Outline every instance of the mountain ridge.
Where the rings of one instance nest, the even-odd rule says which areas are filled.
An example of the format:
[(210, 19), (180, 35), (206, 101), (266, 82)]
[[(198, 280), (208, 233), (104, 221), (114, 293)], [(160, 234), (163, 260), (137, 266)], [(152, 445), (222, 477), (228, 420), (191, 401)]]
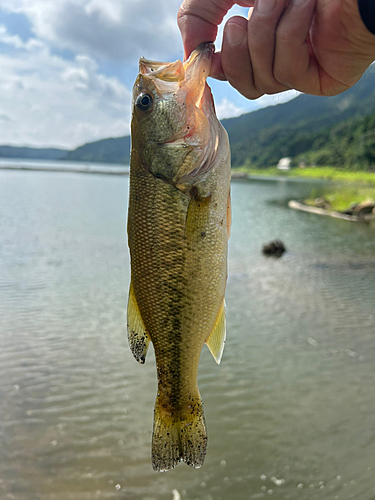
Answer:
[(53, 160), (61, 159), (64, 155), (65, 156), (68, 150), (55, 148), (43, 148), (21, 147), (4, 145), (0, 145), (0, 158), (34, 159)]
[[(232, 164), (234, 168), (245, 165), (262, 168), (276, 164), (282, 156), (299, 156), (312, 146), (318, 134), (321, 142), (325, 131), (329, 134), (330, 128), (352, 120), (357, 120), (375, 113), (375, 65), (372, 65), (357, 84), (343, 93), (332, 97), (319, 97), (302, 94), (287, 102), (267, 107), (236, 117), (223, 119), (222, 123), (227, 130), (231, 142)], [(17, 158), (49, 159), (124, 164), (130, 164), (130, 135), (116, 138), (107, 138), (84, 144), (71, 151), (53, 148), (19, 148), (8, 146), (0, 146), (0, 156), (15, 158), (17, 152), (23, 154)]]

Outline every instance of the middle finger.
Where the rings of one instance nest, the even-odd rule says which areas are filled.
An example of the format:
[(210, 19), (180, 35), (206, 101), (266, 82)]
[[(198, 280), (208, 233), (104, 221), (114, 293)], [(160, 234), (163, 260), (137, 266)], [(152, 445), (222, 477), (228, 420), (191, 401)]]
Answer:
[(256, 88), (267, 94), (272, 94), (287, 90), (290, 88), (281, 84), (274, 78), (273, 71), (275, 53), (276, 37), (276, 31), (280, 20), (286, 7), (288, 0), (256, 0), (252, 14), (248, 22), (248, 42), (249, 50), (253, 71), (254, 84)]

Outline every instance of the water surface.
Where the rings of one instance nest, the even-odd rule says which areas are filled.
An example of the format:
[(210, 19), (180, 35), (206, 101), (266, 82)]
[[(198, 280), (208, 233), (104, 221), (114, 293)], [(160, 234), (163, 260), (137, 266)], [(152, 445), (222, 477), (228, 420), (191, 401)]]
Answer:
[[(216, 365), (206, 347), (202, 353), (199, 376), (209, 435), (208, 453), (203, 468), (197, 471), (182, 464), (169, 473), (154, 473), (151, 468), (150, 451), (156, 373), (152, 348), (145, 365), (138, 365), (129, 351), (126, 336), (126, 307), (129, 271), (126, 231), (128, 177), (66, 173), (0, 171), (0, 498), (23, 500), (88, 500), (97, 499), (156, 500), (239, 500), (275, 498), (280, 500), (347, 499), (375, 499), (375, 230), (366, 225), (322, 217), (287, 209), (286, 201), (308, 195), (313, 185), (293, 181), (261, 182), (238, 181), (232, 184), (233, 217), (227, 295), (228, 338), (221, 366)], [(279, 261), (261, 256), (261, 245), (276, 238), (281, 238), (289, 251)]]

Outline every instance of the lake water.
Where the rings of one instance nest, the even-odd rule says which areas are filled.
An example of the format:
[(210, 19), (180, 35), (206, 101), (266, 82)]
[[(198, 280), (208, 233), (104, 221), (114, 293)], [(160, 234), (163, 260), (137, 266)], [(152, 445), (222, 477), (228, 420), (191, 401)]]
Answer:
[[(152, 348), (145, 365), (138, 365), (129, 350), (126, 335), (126, 308), (129, 279), (129, 260), (126, 236), (128, 177), (67, 173), (0, 171), (0, 498), (22, 500), (83, 500), (104, 499), (143, 500), (233, 500), (263, 499), (296, 500), (375, 499), (375, 230), (366, 225), (317, 216), (287, 209), (287, 200), (308, 195), (313, 185), (305, 182), (261, 182), (237, 181), (232, 184), (233, 225), (230, 246), (227, 303), (228, 336), (221, 366), (217, 366), (205, 346), (200, 360), (199, 383), (204, 403), (209, 440), (205, 465), (197, 471), (182, 464), (168, 473), (152, 472), (150, 453), (154, 401), (156, 392), (156, 372)], [(261, 255), (261, 244), (280, 237), (289, 251), (278, 261)]]

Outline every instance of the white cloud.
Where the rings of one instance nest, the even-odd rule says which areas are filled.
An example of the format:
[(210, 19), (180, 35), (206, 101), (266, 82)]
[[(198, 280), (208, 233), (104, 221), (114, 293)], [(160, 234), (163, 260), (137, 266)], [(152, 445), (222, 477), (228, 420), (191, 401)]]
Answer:
[(261, 97), (255, 101), (257, 105), (256, 109), (258, 109), (270, 106), (281, 104), (286, 102), (298, 96), (301, 93), (295, 90), (294, 90), (290, 90), (278, 94), (268, 95), (268, 94)]
[[(29, 20), (33, 36), (26, 41), (16, 34), (10, 34), (4, 25), (0, 25), (0, 43), (6, 45), (7, 50), (0, 54), (0, 144), (73, 147), (105, 137), (125, 135), (129, 133), (130, 109), (130, 90), (120, 79), (107, 74), (122, 74), (127, 82), (134, 82), (138, 57), (143, 55), (150, 59), (171, 60), (182, 54), (182, 45), (176, 19), (181, 0), (1, 0), (1, 9), (25, 15)], [(243, 107), (234, 90), (218, 84), (214, 93), (218, 101), (217, 111), (220, 118), (236, 116), (251, 109), (288, 100), (285, 96), (266, 96), (256, 102), (243, 100)], [(217, 49), (221, 46), (222, 29), (226, 20), (233, 15), (244, 15), (245, 9), (235, 6), (228, 14), (219, 30)], [(63, 49), (70, 49), (73, 61), (54, 54), (64, 54)]]
[(172, 52), (176, 53), (182, 51), (182, 45), (176, 22), (176, 16), (181, 0), (159, 0), (155, 3), (148, 0), (9, 0), (2, 0), (2, 7), (10, 11), (23, 13), (29, 18), (34, 32), (38, 38), (48, 41), (58, 48), (81, 52), (91, 55), (96, 59), (109, 59), (114, 61), (133, 62), (142, 54), (150, 58), (166, 57)]
[(43, 47), (43, 44), (37, 40), (33, 38), (26, 42), (23, 42), (21, 38), (17, 35), (10, 35), (7, 30), (5, 25), (3, 23), (0, 27), (0, 43), (11, 46), (16, 49), (28, 50), (32, 50)]
[(12, 121), (12, 119), (9, 115), (1, 113), (0, 116), (0, 120), (10, 122), (8, 121)]
[(224, 97), (220, 102), (215, 105), (217, 115), (220, 120), (226, 118), (238, 116), (246, 112), (246, 109), (241, 107), (236, 106), (233, 102)]
[(24, 45), (21, 38), (19, 36), (15, 35), (9, 35), (5, 26), (6, 25), (0, 25), (0, 42), (6, 44), (14, 46), (16, 48), (20, 48)]
[[(5, 144), (45, 146), (53, 145), (70, 148), (105, 137), (125, 135), (129, 133), (130, 107), (130, 90), (116, 78), (107, 76), (101, 73), (95, 60), (87, 56), (79, 55), (72, 61), (67, 61), (58, 56), (52, 55), (47, 46), (39, 42), (34, 44), (32, 39), (19, 48), (28, 50), (14, 53), (0, 55), (0, 117), (8, 122), (0, 128), (0, 143)], [(0, 40), (14, 46), (14, 39), (1, 29)]]
[[(37, 37), (48, 41), (60, 48), (86, 53), (97, 59), (108, 59), (125, 62), (134, 61), (141, 55), (151, 58), (167, 60), (171, 54), (182, 53), (182, 44), (176, 21), (177, 13), (182, 0), (52, 0), (2, 0), (2, 8), (12, 12), (22, 13), (27, 16)], [(223, 27), (228, 18), (234, 15), (246, 15), (247, 9), (235, 5), (225, 17), (219, 29), (217, 41), (217, 51), (221, 46)]]

